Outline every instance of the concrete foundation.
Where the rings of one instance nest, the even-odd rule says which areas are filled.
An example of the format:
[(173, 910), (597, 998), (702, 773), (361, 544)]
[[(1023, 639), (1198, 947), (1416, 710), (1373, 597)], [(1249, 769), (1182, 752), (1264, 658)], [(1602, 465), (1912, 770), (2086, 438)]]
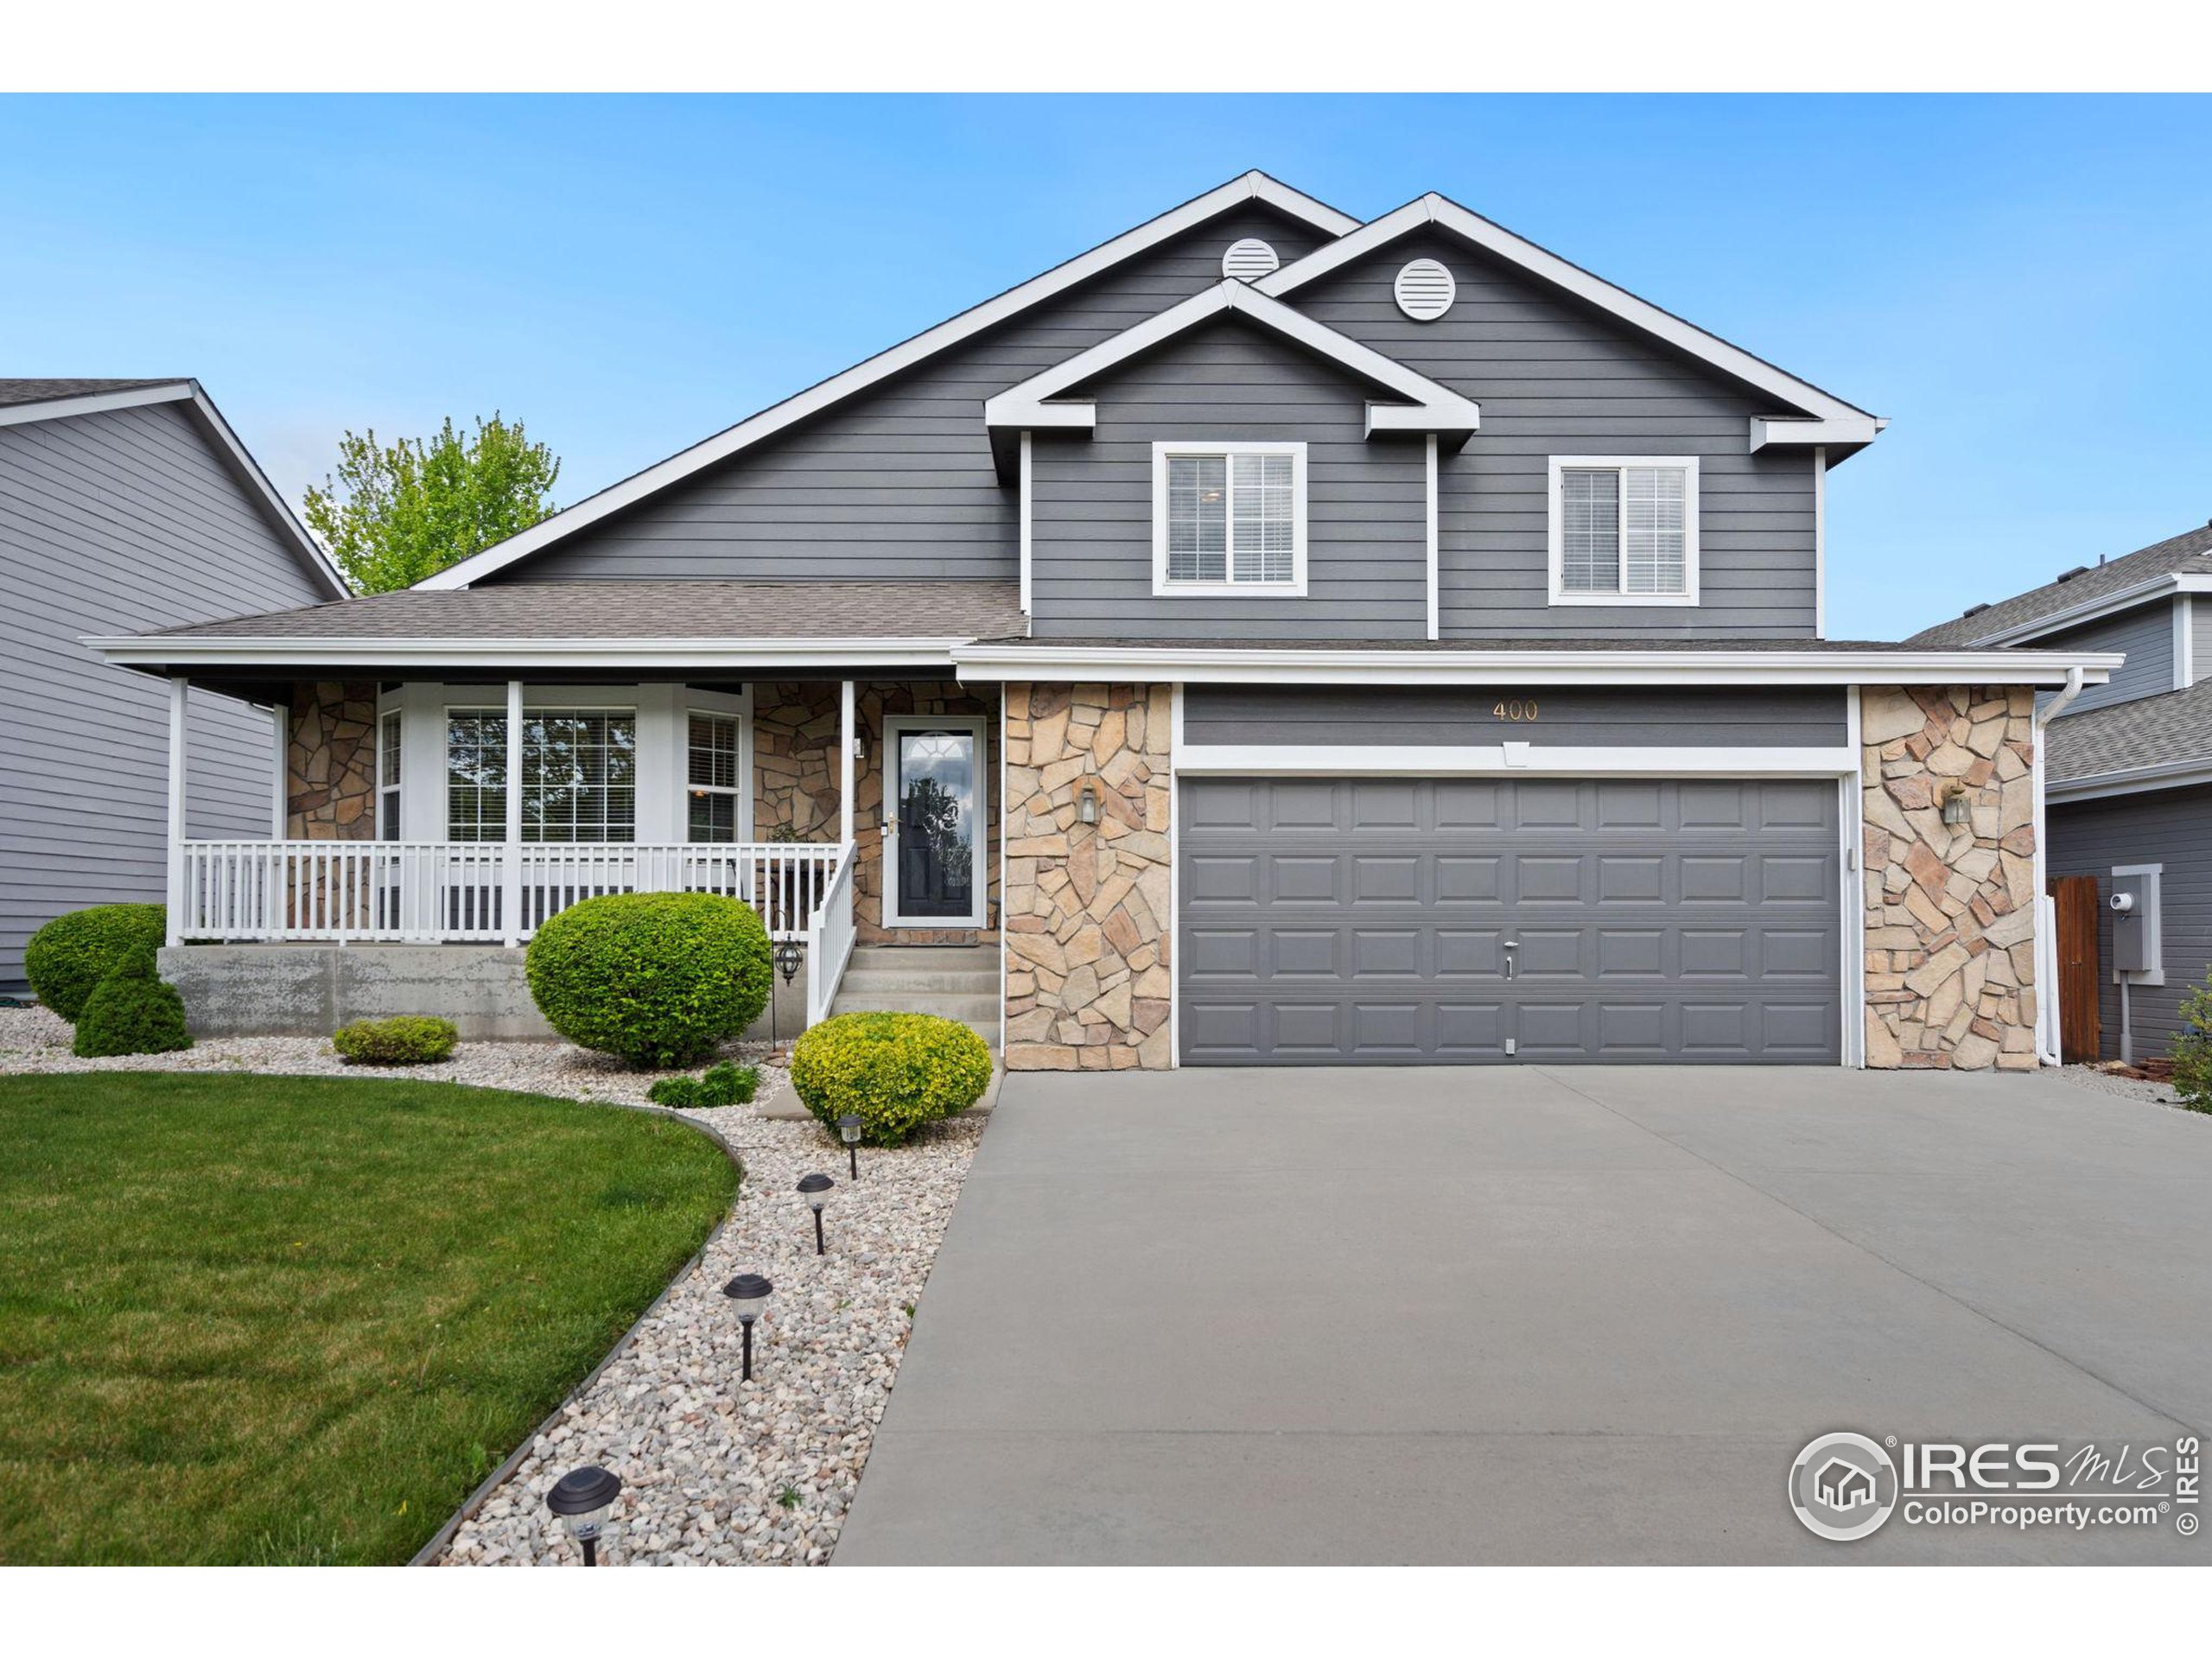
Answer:
[[(556, 1034), (537, 1009), (525, 981), (524, 951), (488, 945), (270, 944), (186, 945), (159, 952), (159, 973), (181, 991), (192, 1033), (201, 1038), (258, 1035), (323, 1036), (353, 1020), (403, 1014), (434, 1015), (453, 1020), (462, 1040), (554, 1040)], [(778, 1036), (794, 1037), (804, 1028), (805, 982), (804, 965), (789, 987), (777, 978), (771, 1006)], [(745, 1036), (763, 1040), (771, 1035), (771, 1014), (766, 1011)]]

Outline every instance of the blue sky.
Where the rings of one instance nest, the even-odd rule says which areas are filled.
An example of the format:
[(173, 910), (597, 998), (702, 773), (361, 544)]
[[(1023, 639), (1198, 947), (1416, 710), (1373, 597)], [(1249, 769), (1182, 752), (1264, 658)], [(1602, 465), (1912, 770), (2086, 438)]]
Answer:
[(1885, 638), (2212, 518), (2212, 101), (2183, 99), (1480, 98), (0, 99), (0, 374), (198, 375), (289, 495), (322, 475), (346, 426), (395, 435), (501, 409), (564, 457), (558, 499), (569, 502), (1249, 167), (1259, 167), (1363, 218), (1434, 188), (1895, 423), (1886, 436), (1831, 477), (1829, 632)]

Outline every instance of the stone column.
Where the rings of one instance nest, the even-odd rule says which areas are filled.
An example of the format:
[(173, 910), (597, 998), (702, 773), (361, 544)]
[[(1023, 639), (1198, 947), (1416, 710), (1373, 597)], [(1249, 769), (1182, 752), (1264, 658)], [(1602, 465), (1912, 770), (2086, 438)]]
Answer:
[[(1170, 1065), (1172, 904), (1169, 846), (1171, 714), (1169, 685), (1010, 685), (1006, 688), (1007, 1033), (1006, 1063), (1009, 1070), (1164, 1069)], [(1096, 823), (1084, 823), (1081, 801), (1087, 785), (1096, 791)]]
[[(2024, 687), (1861, 688), (1866, 1064), (1872, 1068), (2035, 1069), (2033, 693)], [(1955, 795), (1966, 802), (1966, 823), (1944, 823), (1944, 804)]]
[(377, 687), (374, 682), (301, 683), (293, 687), (289, 712), (286, 788), (288, 836), (294, 839), (365, 840), (375, 837)]

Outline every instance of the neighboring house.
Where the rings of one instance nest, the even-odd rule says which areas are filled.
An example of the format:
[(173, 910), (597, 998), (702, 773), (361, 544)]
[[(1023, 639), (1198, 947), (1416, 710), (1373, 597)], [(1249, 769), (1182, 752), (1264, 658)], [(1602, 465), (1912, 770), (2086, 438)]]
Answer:
[[(2164, 1053), (2180, 1027), (2180, 1002), (2212, 967), (2212, 524), (2093, 566), (2078, 566), (2042, 588), (1975, 609), (1915, 636), (1910, 643), (1940, 648), (1999, 646), (2125, 652), (2126, 663), (2104, 685), (2087, 688), (2050, 721), (2045, 772), (2050, 841), (2046, 863), (2050, 876), (2093, 876), (2098, 882), (2097, 1050), (2107, 1059), (2121, 1056), (2125, 1032), (2135, 1057)], [(2115, 958), (2115, 926), (2140, 929), (2146, 968), (2124, 969)], [(2143, 906), (2139, 921), (2117, 923), (2107, 901), (2117, 886), (2135, 893)]]
[[(0, 379), (0, 990), (23, 990), (22, 951), (30, 935), (55, 915), (95, 903), (163, 899), (169, 726), (165, 689), (103, 662), (81, 639), (342, 597), (347, 590), (195, 382), (188, 379)], [(216, 695), (194, 699), (188, 731), (191, 771), (198, 784), (188, 826), (193, 835), (225, 839), (271, 835), (279, 753), (269, 710)]]
[[(104, 642), (111, 661), (289, 703), (295, 721), (291, 846), (179, 844), (173, 975), (204, 1027), (270, 1016), (240, 985), (288, 986), (302, 1025), (413, 997), (488, 1030), (518, 1028), (513, 959), (457, 944), (515, 944), (549, 912), (589, 893), (677, 885), (741, 894), (808, 948), (804, 1012), (919, 1002), (974, 1020), (1015, 1068), (1609, 1060), (2032, 1068), (2037, 1059), (2033, 691), (2118, 665), (2098, 653), (1942, 651), (1823, 639), (1825, 474), (1879, 434), (1880, 420), (1433, 194), (1364, 224), (1258, 173), (1235, 180), (621, 482), (407, 592)], [(375, 731), (346, 739), (332, 710), (374, 708)], [(274, 951), (249, 941), (342, 938), (348, 950)], [(442, 963), (480, 989), (402, 982)], [(370, 941), (444, 945), (377, 956)]]

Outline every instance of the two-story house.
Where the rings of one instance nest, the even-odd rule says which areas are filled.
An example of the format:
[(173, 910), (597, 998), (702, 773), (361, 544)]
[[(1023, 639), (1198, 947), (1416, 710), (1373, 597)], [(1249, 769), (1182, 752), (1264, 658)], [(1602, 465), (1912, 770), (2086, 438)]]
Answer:
[[(2054, 710), (2048, 734), (2046, 772), (2050, 876), (2094, 881), (2067, 927), (2077, 929), (2083, 992), (2068, 1009), (2067, 1049), (2084, 1058), (2162, 1055), (2181, 1027), (2180, 1004), (2212, 969), (2212, 524), (2093, 566), (2075, 566), (2050, 582), (1921, 632), (1910, 643), (1936, 648), (2005, 646), (2123, 653), (2125, 667)], [(2130, 910), (2113, 910), (2113, 895), (2126, 899)]]
[[(620, 483), (408, 592), (103, 642), (111, 658), (190, 686), (278, 700), (294, 711), (293, 839), (276, 848), (194, 841), (176, 818), (171, 974), (202, 1021), (268, 1018), (281, 998), (224, 996), (249, 971), (321, 1020), (404, 994), (462, 1017), (543, 916), (588, 893), (673, 886), (737, 893), (806, 950), (805, 1012), (929, 997), (932, 980), (1023, 1069), (1585, 1060), (2031, 1068), (2037, 1057), (2036, 689), (2102, 680), (2119, 658), (2075, 651), (1948, 650), (1825, 639), (1823, 503), (1827, 471), (1876, 441), (1883, 421), (1436, 195), (1363, 223), (1257, 172), (1215, 189)], [(329, 709), (373, 707), (372, 731), (336, 737)]]
[[(0, 993), (24, 991), (23, 949), (37, 929), (62, 912), (105, 902), (161, 902), (164, 890), (170, 715), (161, 685), (101, 661), (81, 640), (345, 596), (346, 584), (195, 380), (168, 378), (0, 378)], [(249, 838), (283, 834), (278, 817), (284, 741), (264, 703), (282, 693), (262, 687), (247, 701), (204, 696), (176, 739), (198, 783), (185, 829), (195, 836)]]

